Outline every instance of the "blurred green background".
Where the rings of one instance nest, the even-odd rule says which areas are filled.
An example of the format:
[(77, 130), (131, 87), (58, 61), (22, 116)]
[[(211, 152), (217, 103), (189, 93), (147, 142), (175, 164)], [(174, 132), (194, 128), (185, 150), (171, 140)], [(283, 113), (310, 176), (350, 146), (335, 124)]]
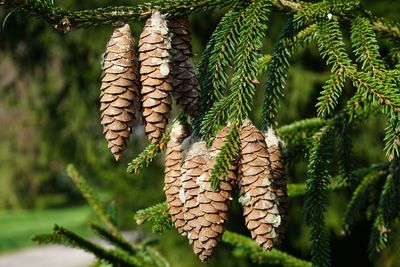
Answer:
[[(163, 181), (162, 158), (153, 163), (139, 175), (126, 175), (126, 164), (148, 144), (138, 119), (129, 147), (120, 163), (115, 163), (103, 137), (99, 120), (98, 101), (102, 55), (113, 26), (101, 26), (85, 29), (75, 29), (67, 35), (57, 32), (44, 21), (16, 11), (4, 20), (10, 10), (0, 9), (0, 20), (5, 22), (0, 34), (0, 253), (34, 245), (29, 239), (34, 234), (48, 232), (55, 222), (82, 233), (86, 233), (86, 224), (94, 218), (82, 198), (66, 174), (65, 167), (68, 163), (74, 163), (87, 178), (101, 200), (117, 207), (120, 226), (127, 230), (151, 231), (148, 226), (136, 226), (132, 218), (135, 211), (163, 201)], [(327, 219), (331, 234), (333, 255), (333, 266), (400, 266), (400, 236), (393, 235), (388, 248), (373, 262), (368, 261), (366, 251), (370, 225), (368, 218), (358, 225), (351, 236), (346, 237), (341, 234), (341, 216), (352, 192), (344, 190), (331, 195)], [(313, 42), (309, 47), (296, 55), (291, 68), (286, 94), (279, 116), (280, 125), (315, 116), (315, 104), (321, 87), (329, 74), (329, 69), (319, 57), (316, 46)], [(383, 161), (383, 136), (384, 120), (379, 117), (365, 123), (354, 132), (354, 144), (355, 166), (362, 166)], [(301, 198), (291, 199), (288, 233), (281, 249), (301, 258), (308, 259), (308, 231), (304, 223)], [(195, 257), (185, 239), (181, 237), (174, 231), (158, 236), (160, 243), (158, 247), (174, 266), (189, 267), (202, 265)], [(191, 17), (194, 53), (198, 59), (214, 28), (226, 10), (216, 10), (211, 13), (198, 13)], [(364, 1), (364, 6), (379, 16), (399, 21), (400, 1), (370, 1)], [(142, 1), (89, 1), (65, 0), (56, 1), (56, 5), (72, 10), (90, 9), (110, 5), (124, 5), (135, 4)], [(264, 47), (264, 53), (270, 53), (280, 31), (288, 19), (284, 14), (273, 13)], [(232, 259), (229, 247), (222, 244), (208, 266), (252, 266), (248, 261)], [(239, 206), (235, 202), (228, 229), (246, 234)], [(305, 174), (305, 161), (301, 160), (289, 168), (290, 182), (303, 182)], [(260, 97), (256, 97), (254, 120), (259, 122), (261, 110)], [(143, 23), (131, 23), (135, 37), (139, 36)], [(389, 48), (382, 42), (382, 55), (385, 56)], [(259, 96), (263, 94), (260, 87)]]

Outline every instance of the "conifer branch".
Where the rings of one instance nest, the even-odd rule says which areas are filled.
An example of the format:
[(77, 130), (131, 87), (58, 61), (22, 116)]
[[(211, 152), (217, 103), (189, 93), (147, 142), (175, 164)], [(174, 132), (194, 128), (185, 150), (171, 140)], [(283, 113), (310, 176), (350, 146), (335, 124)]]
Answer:
[(164, 202), (142, 210), (137, 211), (134, 217), (137, 224), (140, 225), (146, 222), (149, 222), (153, 224), (152, 231), (155, 233), (160, 233), (164, 232), (173, 228), (173, 224), (168, 210), (168, 206), (166, 202)]
[(59, 25), (63, 21), (67, 22), (69, 27), (86, 27), (95, 26), (103, 24), (110, 24), (122, 21), (126, 22), (146, 19), (150, 16), (153, 10), (160, 10), (164, 13), (168, 13), (174, 16), (178, 16), (212, 8), (219, 7), (229, 6), (236, 2), (235, 0), (201, 0), (197, 1), (185, 0), (157, 0), (134, 6), (123, 6), (99, 8), (91, 10), (85, 10), (73, 12), (52, 6), (52, 1), (46, 0), (2, 0), (0, 4), (13, 7), (17, 7), (31, 13), (31, 14), (45, 18), (52, 25)]
[(87, 183), (85, 179), (77, 170), (74, 166), (71, 164), (67, 166), (67, 172), (73, 181), (87, 201), (90, 206), (95, 213), (99, 218), (107, 227), (111, 231), (114, 236), (120, 236), (120, 232), (114, 224), (100, 203), (94, 195), (92, 189)]
[[(103, 24), (110, 24), (121, 21), (126, 22), (145, 19), (150, 16), (152, 9), (158, 9), (175, 16), (183, 15), (201, 10), (210, 9), (218, 7), (230, 6), (240, 1), (234, 0), (201, 0), (197, 1), (183, 0), (152, 1), (136, 6), (122, 6), (99, 8), (91, 10), (73, 11), (65, 10), (54, 6), (52, 1), (46, 0), (0, 0), (0, 6), (15, 7), (27, 11), (33, 15), (42, 17), (57, 28), (68, 33), (71, 27), (88, 27)], [(329, 5), (324, 5), (329, 8), (323, 8), (316, 3), (314, 7), (309, 7), (314, 4), (287, 0), (270, 0), (275, 9), (292, 13), (310, 14), (310, 9), (314, 11), (314, 16), (319, 12), (319, 17), (325, 18), (329, 12), (339, 14), (344, 11), (346, 14), (340, 17), (343, 21), (348, 21), (358, 14), (366, 17), (370, 20), (374, 30), (382, 35), (391, 37), (396, 39), (400, 39), (400, 27), (397, 23), (387, 22), (374, 16), (367, 11), (360, 8), (357, 1), (344, 3), (339, 1)]]
[(94, 233), (111, 244), (116, 246), (123, 250), (132, 255), (136, 254), (137, 250), (134, 246), (121, 237), (118, 237), (114, 235), (105, 229), (95, 224), (93, 224), (90, 226)]
[(211, 184), (214, 189), (219, 189), (220, 184), (220, 180), (224, 178), (228, 172), (230, 167), (238, 156), (239, 148), (240, 133), (240, 129), (241, 125), (237, 122), (233, 124), (232, 123), (230, 131), (223, 146), (222, 147), (215, 160), (215, 164), (212, 170), (210, 178)]
[(171, 267), (170, 263), (155, 249), (153, 247), (147, 246), (145, 248), (146, 252), (151, 258), (154, 262), (156, 267)]
[(267, 67), (267, 81), (265, 85), (265, 93), (263, 107), (263, 117), (262, 128), (263, 130), (270, 126), (276, 125), (276, 118), (279, 106), (279, 100), (283, 97), (285, 84), (287, 79), (291, 58), (298, 48), (307, 45), (313, 38), (316, 31), (316, 24), (312, 25), (300, 31), (295, 30), (290, 22), (282, 32), (279, 40), (274, 48), (271, 60)]
[(210, 181), (214, 189), (219, 187), (219, 180), (226, 175), (229, 168), (238, 153), (239, 147), (239, 140), (240, 128), (244, 120), (249, 117), (252, 107), (255, 90), (255, 86), (254, 81), (257, 77), (258, 71), (258, 60), (260, 57), (260, 50), (262, 46), (262, 39), (265, 35), (265, 31), (267, 27), (268, 15), (270, 11), (270, 3), (266, 1), (257, 0), (252, 2), (246, 9), (242, 25), (240, 29), (241, 37), (237, 47), (237, 57), (235, 61), (235, 71), (232, 77), (231, 84), (231, 92), (229, 96), (229, 120), (232, 124), (230, 132), (225, 143), (218, 154), (216, 159), (216, 163), (211, 173)]
[(352, 197), (346, 209), (345, 213), (343, 217), (343, 228), (345, 232), (350, 232), (351, 227), (360, 220), (363, 209), (366, 208), (368, 198), (370, 193), (374, 188), (380, 177), (379, 172), (374, 171), (368, 174), (361, 182), (356, 188), (353, 193)]
[(163, 136), (159, 143), (152, 143), (147, 146), (138, 156), (129, 163), (127, 169), (127, 173), (131, 173), (138, 174), (142, 169), (146, 167), (165, 149), (168, 142), (170, 138), (170, 129), (171, 131), (170, 127), (163, 135)]
[(389, 171), (389, 175), (386, 176), (386, 180), (381, 193), (375, 216), (368, 248), (370, 256), (372, 259), (374, 254), (382, 251), (386, 246), (388, 240), (388, 236), (395, 221), (400, 215), (400, 207), (399, 209), (400, 201), (400, 171), (398, 158), (394, 161), (393, 161)]
[[(361, 9), (358, 5), (357, 1), (352, 2), (348, 3), (347, 6), (351, 8), (346, 11), (352, 11), (352, 13), (348, 12), (344, 15), (339, 12), (337, 13), (342, 15), (338, 17), (344, 21), (348, 21), (357, 16), (357, 15), (361, 15), (368, 18), (371, 22), (373, 29), (377, 32), (384, 36), (393, 37), (391, 38), (400, 39), (400, 27), (397, 23), (391, 22), (387, 22), (380, 18), (374, 16), (365, 10)], [(296, 13), (312, 4), (302, 2), (286, 0), (270, 0), (275, 8), (292, 13)], [(316, 15), (320, 11), (319, 16), (325, 19), (328, 13), (334, 13), (331, 9), (327, 9), (323, 10), (314, 8)], [(336, 1), (331, 1), (334, 5)], [(318, 3), (314, 4), (317, 5)]]
[[(379, 104), (384, 113), (391, 117), (400, 114), (400, 98), (392, 84), (385, 83), (367, 73), (357, 71), (356, 66), (351, 61), (345, 50), (339, 24), (334, 18), (330, 20), (322, 21), (317, 24), (318, 28), (318, 32), (317, 39), (320, 52), (322, 56), (332, 68), (331, 72), (337, 75), (342, 72), (346, 76), (352, 80), (353, 84), (365, 98), (373, 104)], [(331, 103), (327, 106), (335, 106), (338, 100), (332, 99)], [(333, 96), (340, 96), (337, 94), (330, 94)]]
[(55, 224), (52, 234), (46, 235), (38, 235), (32, 239), (40, 244), (59, 244), (81, 249), (93, 254), (98, 258), (106, 261), (112, 264), (124, 266), (140, 267), (149, 266), (149, 265), (135, 257), (130, 255), (123, 251), (118, 249), (109, 250), (105, 249), (98, 245), (86, 239), (85, 239), (66, 229)]
[[(228, 79), (227, 68), (232, 66), (232, 59), (238, 43), (237, 32), (241, 25), (246, 10), (244, 4), (238, 4), (224, 16), (213, 33), (205, 51), (199, 64), (201, 92), (200, 107), (200, 111), (195, 123), (195, 133), (199, 132), (206, 141), (222, 123), (222, 119), (215, 121), (211, 118), (213, 111), (208, 110), (212, 107), (215, 111), (223, 105), (229, 102), (222, 103), (226, 90)], [(226, 112), (222, 111), (219, 117), (224, 117)], [(211, 124), (214, 126), (208, 129), (206, 124)]]
[(228, 231), (225, 231), (223, 236), (222, 241), (231, 245), (235, 247), (237, 251), (236, 255), (242, 257), (247, 257), (251, 259), (253, 263), (258, 264), (263, 264), (284, 266), (291, 267), (312, 267), (311, 263), (294, 257), (286, 253), (273, 248), (271, 251), (265, 252), (251, 239), (242, 235)]
[(277, 129), (277, 131), (282, 139), (284, 140), (287, 146), (289, 146), (302, 143), (306, 140), (312, 137), (316, 131), (327, 124), (327, 121), (320, 118), (311, 118), (309, 119), (300, 120), (288, 125), (285, 125)]
[(327, 193), (330, 176), (330, 162), (332, 150), (332, 135), (332, 131), (331, 127), (325, 126), (314, 135), (311, 147), (309, 153), (309, 162), (306, 183), (306, 192), (304, 204), (304, 208), (308, 225), (311, 227), (311, 260), (314, 266), (319, 266), (321, 267), (330, 266), (330, 246), (327, 228), (325, 222), (325, 214), (327, 202)]

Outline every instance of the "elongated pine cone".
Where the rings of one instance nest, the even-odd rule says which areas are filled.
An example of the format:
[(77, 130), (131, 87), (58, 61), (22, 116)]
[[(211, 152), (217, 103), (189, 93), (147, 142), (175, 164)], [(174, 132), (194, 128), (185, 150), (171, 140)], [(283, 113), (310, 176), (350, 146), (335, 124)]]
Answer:
[(189, 22), (187, 17), (173, 17), (168, 20), (168, 27), (170, 31), (172, 43), (171, 54), (172, 67), (173, 85), (173, 95), (176, 100), (177, 104), (182, 106), (187, 113), (192, 116), (196, 115), (198, 109), (200, 94), (199, 82), (196, 77), (191, 44), (191, 36), (189, 30)]
[(103, 66), (103, 72), (100, 99), (101, 105), (100, 109), (101, 113), (101, 123), (103, 126), (103, 132), (106, 138), (108, 145), (116, 160), (119, 160), (129, 138), (135, 118), (135, 101), (137, 98), (137, 87), (136, 58), (134, 47), (134, 42), (129, 25), (127, 23), (125, 26), (115, 29), (107, 45)]
[(279, 213), (277, 196), (273, 187), (274, 179), (271, 169), (270, 156), (267, 149), (264, 136), (250, 121), (245, 121), (242, 127), (240, 135), (240, 141), (239, 178), (240, 197), (239, 201), (243, 206), (246, 226), (250, 230), (252, 238), (256, 240), (257, 244), (265, 250), (270, 250), (276, 242), (277, 234), (277, 230), (281, 223), (281, 218)]
[(221, 181), (220, 191), (214, 191), (211, 186), (210, 176), (214, 161), (214, 159), (210, 158), (210, 154), (206, 146), (205, 142), (196, 142), (190, 147), (185, 158), (182, 170), (182, 195), (184, 199), (182, 199), (185, 204), (185, 213), (184, 217), (186, 222), (185, 230), (188, 234), (189, 243), (192, 245), (195, 253), (202, 261), (206, 261), (210, 258), (224, 231), (224, 225), (228, 218), (229, 201), (231, 201), (232, 185), (226, 181)]
[(169, 142), (167, 143), (165, 163), (165, 184), (164, 189), (169, 210), (172, 220), (176, 228), (180, 234), (184, 234), (184, 228), (185, 224), (184, 215), (184, 204), (181, 200), (179, 196), (181, 185), (181, 170), (183, 162), (183, 141), (189, 136), (188, 131), (181, 123), (177, 122), (173, 126), (171, 133)]
[(145, 126), (145, 131), (149, 139), (152, 143), (156, 143), (160, 141), (168, 123), (171, 107), (171, 101), (172, 81), (169, 51), (171, 47), (171, 40), (168, 33), (167, 23), (164, 16), (157, 11), (152, 14), (151, 18), (147, 20), (143, 31), (140, 36), (139, 47), (139, 51), (141, 91), (141, 96), (143, 112), (143, 119)]
[(287, 182), (285, 172), (285, 164), (282, 151), (284, 150), (285, 145), (276, 132), (273, 128), (269, 128), (264, 134), (268, 151), (270, 156), (271, 168), (272, 173), (273, 177), (273, 184), (272, 188), (275, 189), (275, 193), (278, 199), (279, 204), (278, 206), (278, 210), (281, 217), (281, 224), (278, 229), (278, 235), (279, 241), (282, 241), (284, 235), (286, 230), (288, 207)]

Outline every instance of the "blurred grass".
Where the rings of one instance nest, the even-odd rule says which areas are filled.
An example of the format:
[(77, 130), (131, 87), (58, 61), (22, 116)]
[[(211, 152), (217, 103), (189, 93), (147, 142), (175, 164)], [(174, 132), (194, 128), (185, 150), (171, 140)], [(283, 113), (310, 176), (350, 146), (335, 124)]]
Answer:
[(55, 209), (43, 210), (21, 211), (0, 211), (0, 253), (18, 248), (36, 245), (31, 239), (36, 234), (51, 232), (52, 225), (57, 224), (64, 226), (71, 230), (84, 235), (87, 233), (87, 221), (91, 210), (87, 207), (74, 207), (70, 208)]

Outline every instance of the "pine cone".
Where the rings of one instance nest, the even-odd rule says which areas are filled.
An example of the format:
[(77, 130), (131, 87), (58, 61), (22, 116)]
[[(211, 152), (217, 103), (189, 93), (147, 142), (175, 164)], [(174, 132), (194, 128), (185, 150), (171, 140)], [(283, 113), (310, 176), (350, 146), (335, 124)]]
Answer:
[(270, 156), (271, 165), (271, 169), (273, 177), (272, 187), (278, 199), (278, 210), (281, 217), (281, 224), (278, 229), (278, 233), (279, 241), (281, 241), (284, 235), (287, 222), (288, 203), (287, 188), (287, 183), (285, 173), (285, 164), (282, 153), (282, 150), (284, 150), (284, 143), (279, 137), (274, 129), (269, 128), (264, 134), (268, 151)]
[(147, 20), (143, 31), (141, 34), (139, 44), (139, 54), (141, 82), (141, 93), (143, 113), (143, 119), (145, 126), (145, 131), (149, 139), (152, 143), (156, 143), (160, 141), (169, 121), (171, 106), (172, 77), (170, 73), (171, 68), (169, 50), (171, 47), (171, 41), (168, 32), (165, 16), (156, 11), (152, 14), (151, 18)]
[(137, 87), (136, 58), (134, 48), (134, 42), (129, 25), (127, 23), (125, 26), (115, 29), (107, 45), (103, 66), (103, 72), (100, 99), (101, 105), (100, 109), (101, 113), (101, 122), (108, 145), (116, 160), (119, 160), (129, 138), (135, 118), (135, 101), (137, 98)]
[(196, 77), (195, 73), (191, 42), (191, 38), (189, 30), (189, 22), (187, 17), (174, 17), (168, 20), (168, 27), (171, 33), (172, 37), (171, 61), (172, 61), (173, 91), (173, 95), (176, 100), (177, 104), (182, 106), (187, 113), (192, 116), (197, 115), (200, 93), (199, 83)]
[(221, 181), (220, 188), (217, 192), (212, 188), (210, 178), (212, 169), (215, 162), (215, 157), (222, 145), (225, 137), (229, 130), (225, 129), (218, 134), (209, 154), (205, 142), (200, 142), (194, 143), (187, 154), (182, 170), (182, 183), (185, 199), (185, 213), (184, 217), (186, 222), (185, 230), (188, 234), (189, 242), (193, 247), (195, 254), (203, 261), (207, 261), (221, 238), (225, 228), (224, 225), (228, 218), (228, 212), (235, 179), (235, 173), (230, 171), (226, 179)]
[(264, 250), (270, 250), (276, 241), (277, 234), (277, 230), (280, 225), (281, 221), (278, 208), (278, 199), (274, 191), (271, 187), (273, 176), (271, 170), (271, 164), (269, 160), (270, 156), (267, 149), (264, 136), (250, 121), (246, 121), (243, 125), (241, 130), (240, 139), (239, 180), (240, 196), (239, 201), (243, 206), (246, 225), (250, 231), (251, 235)]
[(174, 223), (176, 228), (180, 234), (185, 235), (184, 228), (185, 224), (184, 217), (184, 204), (181, 200), (180, 194), (181, 184), (181, 170), (183, 162), (182, 151), (183, 153), (183, 142), (188, 136), (188, 131), (183, 125), (179, 123), (175, 123), (172, 129), (170, 139), (167, 145), (165, 164), (165, 184), (164, 189), (169, 209), (169, 212)]

